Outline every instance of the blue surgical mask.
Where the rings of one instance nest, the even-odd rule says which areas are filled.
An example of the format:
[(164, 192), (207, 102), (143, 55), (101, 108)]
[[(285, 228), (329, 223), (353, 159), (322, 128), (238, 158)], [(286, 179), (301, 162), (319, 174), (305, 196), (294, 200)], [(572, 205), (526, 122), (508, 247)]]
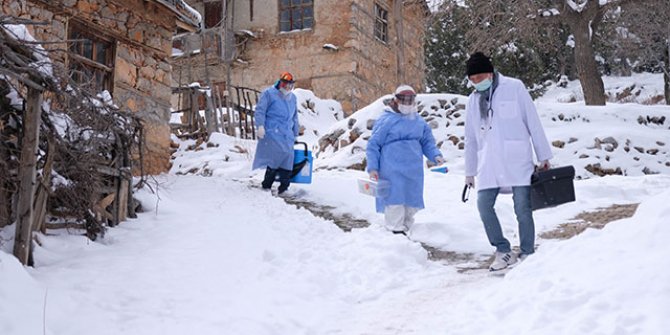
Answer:
[(475, 89), (480, 92), (486, 91), (487, 90), (491, 87), (492, 83), (492, 80), (487, 78), (488, 79), (483, 80), (476, 84), (474, 84)]

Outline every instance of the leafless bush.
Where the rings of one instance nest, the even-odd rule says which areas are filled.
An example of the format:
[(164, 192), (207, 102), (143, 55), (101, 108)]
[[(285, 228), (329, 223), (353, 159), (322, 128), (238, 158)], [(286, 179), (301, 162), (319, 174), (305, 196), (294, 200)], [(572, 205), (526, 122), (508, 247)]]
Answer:
[[(17, 168), (21, 144), (21, 133), (24, 109), (17, 101), (26, 101), (27, 87), (41, 91), (45, 102), (42, 109), (38, 160), (37, 167), (40, 177), (49, 176), (49, 180), (40, 180), (42, 184), (48, 185), (47, 211), (52, 219), (70, 222), (75, 221), (85, 227), (88, 236), (93, 239), (104, 232), (105, 227), (118, 222), (118, 218), (109, 216), (108, 212), (113, 212), (112, 205), (100, 199), (119, 191), (118, 179), (129, 178), (132, 165), (131, 152), (141, 154), (142, 130), (139, 118), (114, 106), (108, 94), (98, 92), (79, 81), (75, 82), (69, 78), (70, 69), (50, 59), (62, 59), (69, 51), (55, 48), (47, 49), (40, 45), (50, 46), (47, 42), (28, 41), (0, 27), (0, 227), (13, 221), (12, 205), (18, 185)], [(0, 15), (0, 26), (15, 24), (31, 25), (40, 23)], [(46, 172), (48, 152), (54, 154), (53, 163)], [(7, 98), (8, 94), (14, 95), (14, 104)]]

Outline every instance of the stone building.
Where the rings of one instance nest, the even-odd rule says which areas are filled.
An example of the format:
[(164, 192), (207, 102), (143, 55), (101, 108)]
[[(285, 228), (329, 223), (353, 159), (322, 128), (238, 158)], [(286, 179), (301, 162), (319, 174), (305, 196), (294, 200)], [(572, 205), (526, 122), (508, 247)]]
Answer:
[[(204, 44), (195, 43), (192, 35), (175, 39), (176, 46), (193, 57), (177, 57), (180, 65), (192, 64), (188, 70), (183, 70), (180, 84), (209, 81), (211, 85), (226, 85), (227, 64), (232, 64), (229, 75), (231, 84), (261, 90), (275, 81), (281, 71), (291, 71), (297, 79), (296, 86), (314, 91), (318, 97), (338, 100), (347, 114), (353, 112), (385, 94), (391, 93), (399, 83), (408, 83), (420, 91), (424, 88), (424, 60), (423, 43), (425, 32), (425, 20), (430, 11), (425, 0), (307, 0), (301, 1), (279, 0), (186, 0), (205, 17)], [(203, 64), (208, 64), (206, 74)], [(235, 48), (224, 47), (235, 44)]]
[(170, 60), (173, 36), (180, 31), (196, 32), (201, 23), (201, 16), (181, 0), (0, 0), (2, 14), (29, 19), (47, 23), (43, 25), (30, 25), (31, 33), (37, 40), (46, 42), (45, 47), (51, 49), (60, 48), (71, 52), (54, 53), (56, 62), (66, 63), (73, 79), (83, 85), (87, 85), (97, 91), (107, 90), (112, 94), (115, 104), (121, 108), (137, 113), (143, 121), (145, 135), (144, 162), (145, 173), (156, 174), (169, 170), (170, 148), (170, 130), (169, 126), (171, 89), (172, 78)]

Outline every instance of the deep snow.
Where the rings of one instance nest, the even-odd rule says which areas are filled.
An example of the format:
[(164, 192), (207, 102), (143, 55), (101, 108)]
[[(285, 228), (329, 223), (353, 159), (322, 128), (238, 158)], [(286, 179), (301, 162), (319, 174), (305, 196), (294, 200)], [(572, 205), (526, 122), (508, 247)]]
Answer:
[[(152, 184), (157, 193), (145, 189), (136, 194), (146, 211), (112, 229), (100, 240), (92, 242), (72, 231), (51, 231), (38, 237), (35, 268), (24, 268), (10, 255), (13, 226), (0, 232), (0, 334), (260, 334), (665, 334), (670, 326), (670, 270), (666, 267), (670, 236), (669, 174), (592, 177), (575, 181), (577, 202), (535, 212), (538, 235), (572, 219), (577, 213), (614, 204), (642, 203), (634, 216), (564, 241), (538, 239), (537, 253), (500, 278), (481, 273), (459, 273), (455, 265), (430, 261), (418, 241), (452, 252), (485, 258), (493, 251), (486, 240), (473, 200), (464, 204), (459, 201), (463, 180), (461, 152), (452, 148), (443, 149), (451, 172), (444, 174), (426, 172), (426, 208), (418, 213), (409, 239), (388, 233), (381, 225), (382, 217), (374, 212), (373, 198), (357, 192), (356, 179), (366, 175), (360, 171), (322, 168), (314, 173), (312, 185), (291, 185), (291, 193), (306, 200), (334, 207), (333, 211), (369, 221), (372, 226), (346, 233), (331, 223), (255, 187), (263, 175), (250, 171), (255, 142), (216, 134), (200, 151), (184, 150), (191, 142), (182, 142), (170, 174), (157, 177)], [(650, 112), (668, 116), (670, 107), (633, 104), (611, 104), (600, 109), (556, 102), (547, 96), (536, 103), (551, 140), (575, 136), (579, 143), (592, 142), (594, 136), (617, 135), (641, 142), (667, 141), (667, 127), (641, 126), (635, 118), (621, 116)], [(497, 208), (505, 233), (514, 245), (518, 244), (511, 198), (501, 195)], [(583, 165), (573, 152), (590, 152), (581, 146), (555, 150), (555, 164)], [(633, 171), (635, 161), (620, 145), (615, 151), (598, 150)], [(573, 113), (585, 114), (592, 122), (574, 123), (552, 121), (552, 117)], [(318, 102), (313, 116), (336, 122), (337, 105), (322, 110)], [(326, 132), (320, 121), (306, 129)], [(650, 164), (662, 154), (643, 156), (644, 162)], [(316, 147), (317, 135), (306, 141)], [(318, 159), (338, 163), (326, 155)], [(668, 147), (656, 144), (662, 153)]]

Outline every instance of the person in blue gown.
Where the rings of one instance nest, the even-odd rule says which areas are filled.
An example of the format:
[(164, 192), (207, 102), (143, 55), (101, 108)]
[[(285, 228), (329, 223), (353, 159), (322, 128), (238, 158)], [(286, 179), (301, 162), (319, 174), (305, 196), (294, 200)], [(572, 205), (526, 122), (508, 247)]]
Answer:
[(367, 170), (372, 180), (383, 180), (389, 182), (389, 193), (385, 196), (376, 198), (376, 211), (385, 215), (385, 223), (388, 229), (397, 234), (407, 234), (414, 222), (414, 214), (424, 207), (423, 194), (424, 179), (423, 156), (437, 164), (443, 164), (445, 160), (437, 147), (430, 126), (417, 114), (416, 95), (415, 89), (407, 85), (401, 85), (396, 89), (393, 99), (383, 113), (375, 123), (366, 150)]
[(294, 145), (295, 139), (299, 134), (299, 123), (296, 97), (293, 91), (295, 81), (292, 74), (284, 71), (276, 83), (263, 91), (257, 104), (255, 112), (256, 133), (258, 141), (252, 169), (266, 168), (264, 179), (261, 185), (263, 189), (270, 190), (277, 176), (280, 183), (277, 194), (282, 194), (289, 188), (294, 159)]

